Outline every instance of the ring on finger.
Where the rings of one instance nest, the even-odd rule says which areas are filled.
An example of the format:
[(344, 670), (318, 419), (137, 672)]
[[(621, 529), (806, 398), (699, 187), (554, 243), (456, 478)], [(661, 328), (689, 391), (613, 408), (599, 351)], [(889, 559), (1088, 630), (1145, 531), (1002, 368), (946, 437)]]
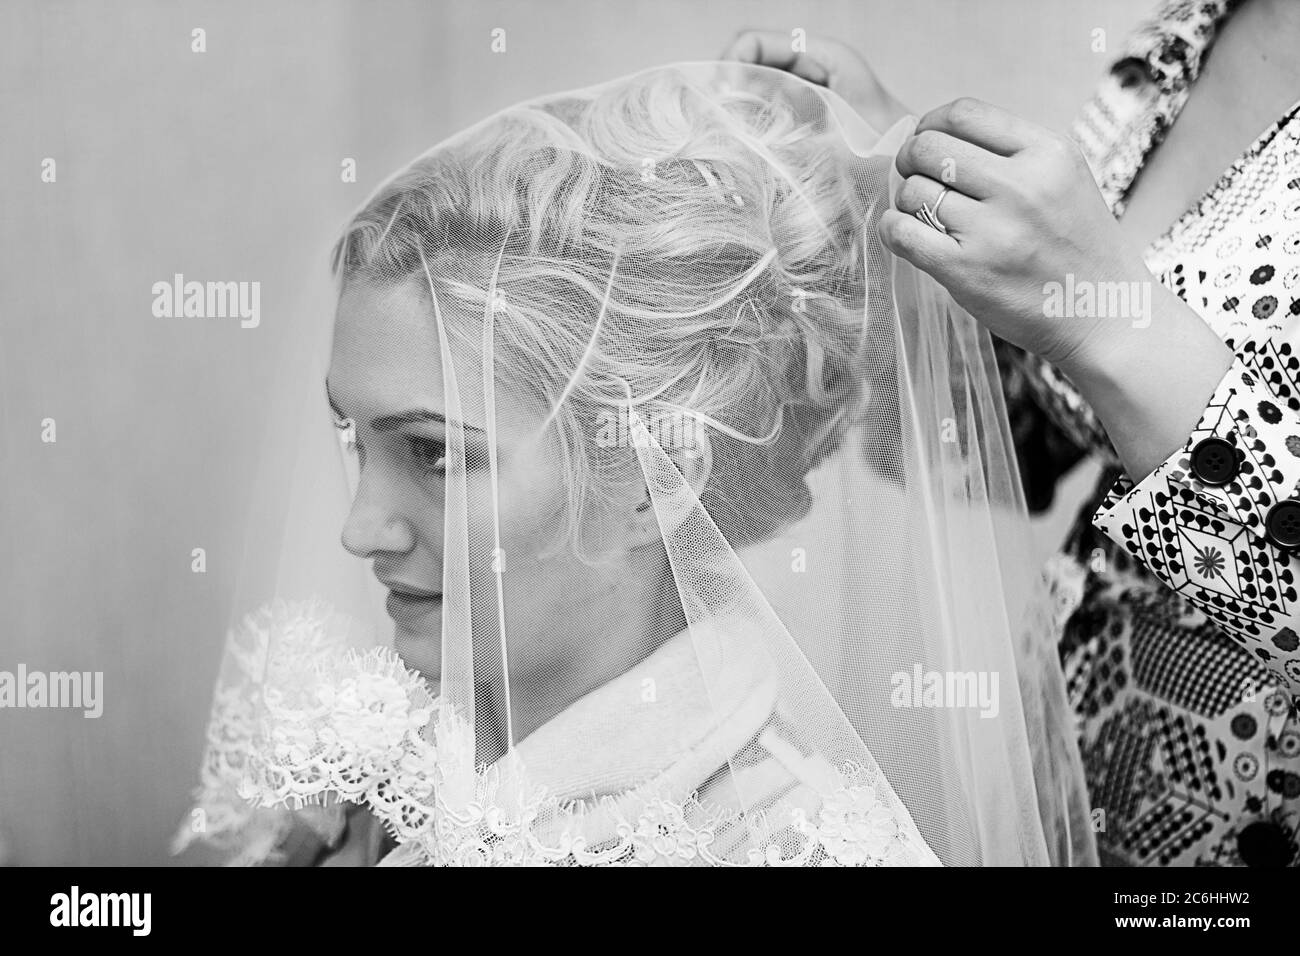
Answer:
[(948, 230), (938, 218), (939, 209), (945, 197), (950, 191), (949, 187), (943, 185), (932, 207), (923, 201), (920, 208), (914, 215), (923, 222), (935, 229), (941, 234), (946, 235)]

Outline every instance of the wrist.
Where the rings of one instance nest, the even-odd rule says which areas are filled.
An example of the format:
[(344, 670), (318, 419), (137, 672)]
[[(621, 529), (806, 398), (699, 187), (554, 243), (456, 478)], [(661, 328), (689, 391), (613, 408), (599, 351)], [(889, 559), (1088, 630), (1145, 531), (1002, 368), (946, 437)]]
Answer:
[(1160, 283), (1151, 279), (1150, 315), (1130, 321), (1119, 320), (1085, 350), (1080, 348), (1062, 368), (1100, 419), (1127, 473), (1138, 481), (1185, 443), (1234, 358), (1233, 353), (1199, 315)]

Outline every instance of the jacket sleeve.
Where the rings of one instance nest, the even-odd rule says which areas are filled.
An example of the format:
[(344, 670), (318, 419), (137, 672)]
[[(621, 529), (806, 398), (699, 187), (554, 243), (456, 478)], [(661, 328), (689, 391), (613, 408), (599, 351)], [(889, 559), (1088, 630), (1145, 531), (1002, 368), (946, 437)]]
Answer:
[[(1197, 274), (1205, 293), (1198, 301), (1225, 335), (1236, 356), (1190, 435), (1171, 456), (1138, 482), (1122, 477), (1104, 498), (1093, 519), (1096, 526), (1264, 663), (1273, 664), (1293, 682), (1300, 681), (1300, 658), (1297, 654), (1300, 611), (1297, 588), (1300, 565), (1300, 360), (1296, 355), (1300, 305), (1278, 307), (1295, 298), (1269, 282), (1272, 271), (1255, 269), (1245, 289), (1225, 293), (1214, 288), (1208, 269)], [(1222, 309), (1232, 309), (1234, 317), (1224, 318)]]

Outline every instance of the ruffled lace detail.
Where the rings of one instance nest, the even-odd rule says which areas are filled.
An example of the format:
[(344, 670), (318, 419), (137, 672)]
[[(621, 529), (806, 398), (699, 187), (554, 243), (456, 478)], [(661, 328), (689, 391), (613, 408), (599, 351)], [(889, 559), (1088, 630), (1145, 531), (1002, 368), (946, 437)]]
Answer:
[(235, 851), (237, 863), (276, 862), (277, 844), (300, 818), (330, 843), (339, 837), (343, 802), (366, 806), (399, 844), (384, 865), (677, 865), (862, 866), (939, 864), (877, 769), (854, 764), (844, 766), (813, 807), (783, 802), (755, 814), (647, 788), (587, 801), (560, 801), (532, 782), (514, 752), (491, 766), (476, 766), (474, 729), (457, 712), (429, 694), (423, 680), (385, 647), (359, 653), (344, 646), (348, 628), (323, 602), (276, 603), (249, 616), (230, 638), (232, 668), (218, 686), (195, 806), (207, 825), (199, 832), (187, 821), (173, 845), (176, 850), (198, 839)]
[(290, 602), (276, 601), (246, 616), (239, 626), (231, 630), (207, 728), (204, 756), (193, 808), (172, 839), (171, 850), (174, 855), (199, 842), (229, 853), (228, 865), (276, 865), (284, 861), (282, 846), (296, 825), (305, 825), (328, 845), (339, 839), (345, 824), (342, 804), (301, 806), (296, 813), (283, 804), (247, 799), (264, 762), (256, 758), (265, 743), (258, 735), (267, 731), (268, 704), (281, 696), (283, 688), (291, 688), (309, 664), (340, 653), (346, 642), (348, 623), (323, 601)]

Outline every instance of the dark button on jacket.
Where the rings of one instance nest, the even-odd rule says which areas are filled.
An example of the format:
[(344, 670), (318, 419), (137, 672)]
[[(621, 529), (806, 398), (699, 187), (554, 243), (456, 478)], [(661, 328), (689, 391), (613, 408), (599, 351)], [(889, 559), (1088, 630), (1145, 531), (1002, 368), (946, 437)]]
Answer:
[(1270, 509), (1265, 519), (1265, 534), (1269, 541), (1282, 549), (1293, 549), (1300, 548), (1300, 502), (1288, 499), (1275, 503)]
[(1191, 469), (1194, 476), (1203, 483), (1210, 486), (1222, 486), (1236, 478), (1239, 473), (1235, 446), (1225, 439), (1217, 437), (1207, 437), (1196, 444), (1191, 453)]
[(1243, 862), (1249, 867), (1285, 867), (1291, 860), (1294, 850), (1285, 831), (1275, 823), (1264, 821), (1258, 821), (1248, 825), (1239, 832), (1237, 840), (1239, 852)]

